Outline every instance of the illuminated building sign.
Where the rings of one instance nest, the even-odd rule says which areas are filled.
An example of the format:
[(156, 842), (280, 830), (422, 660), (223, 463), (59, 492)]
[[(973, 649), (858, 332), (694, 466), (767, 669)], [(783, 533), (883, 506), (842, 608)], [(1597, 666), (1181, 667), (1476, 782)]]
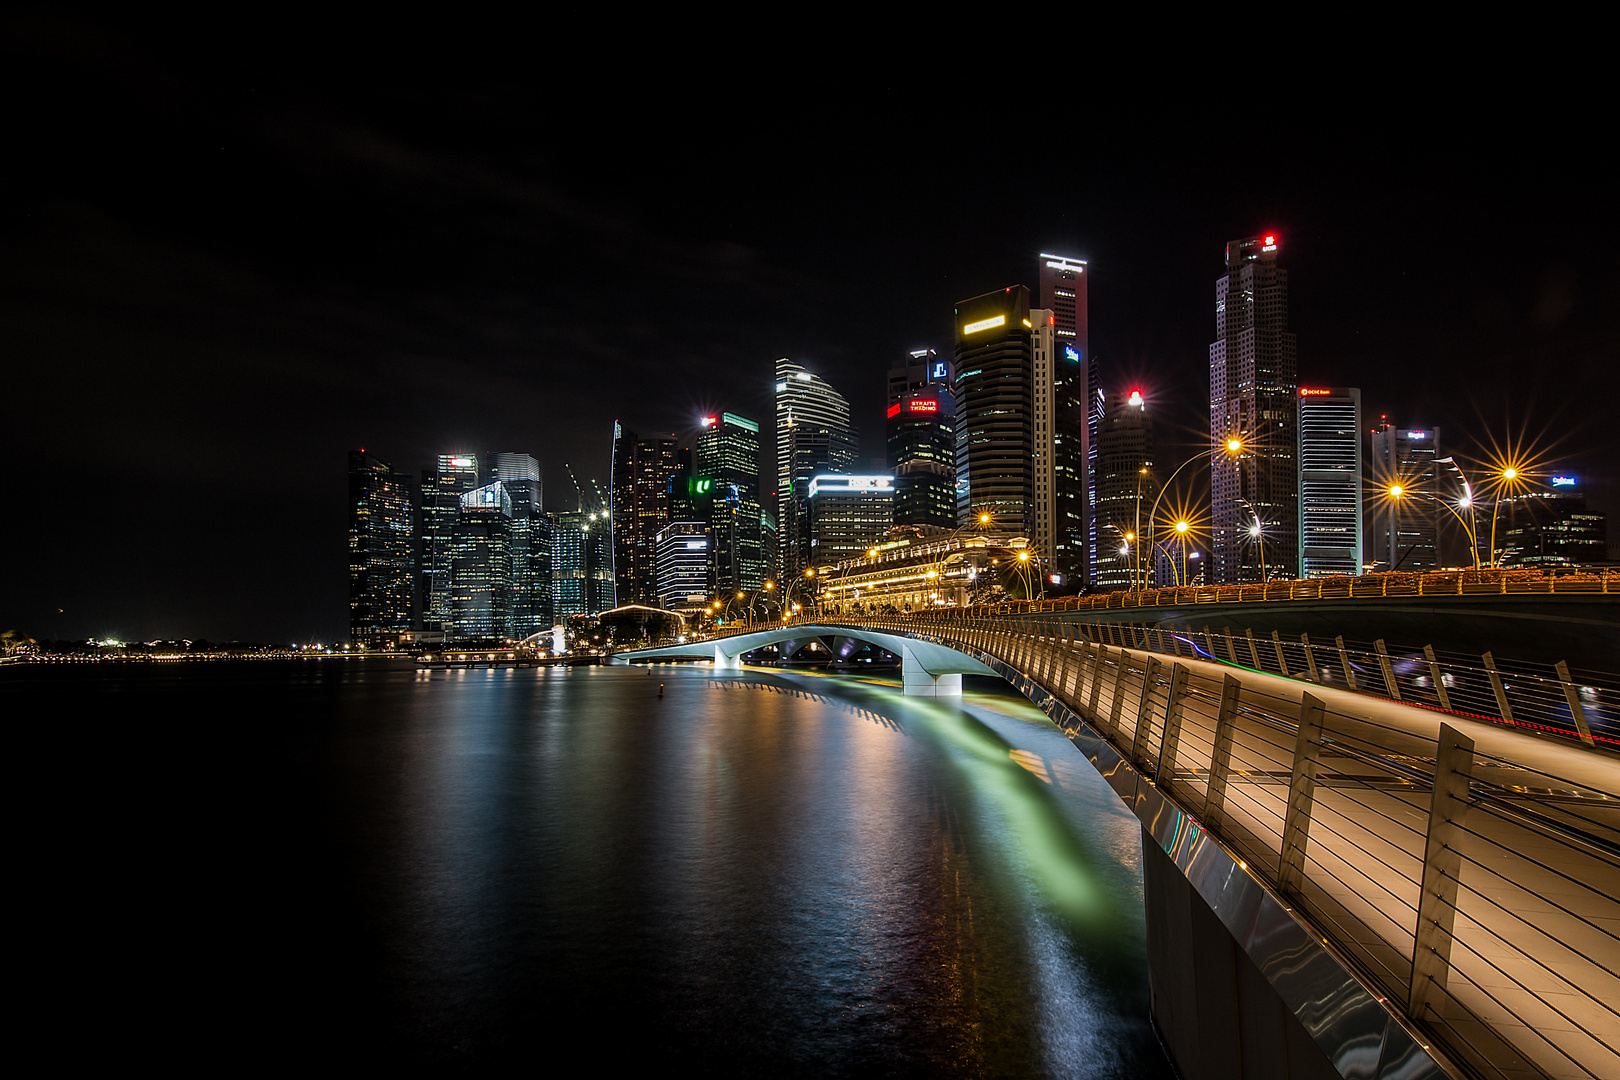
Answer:
[(970, 334), (996, 327), (1006, 325), (1006, 314), (1001, 314), (993, 317), (966, 324), (963, 328), (963, 334)]
[(450, 464), (454, 467), (461, 468), (472, 467), (474, 463), (470, 458), (462, 457), (451, 458)]
[(936, 379), (944, 379), (948, 377), (947, 366), (945, 362), (937, 362), (933, 366), (930, 378)]
[(1275, 235), (1266, 235), (1263, 240), (1263, 251), (1275, 251), (1277, 248), (1277, 243)]
[(756, 422), (735, 414), (724, 412), (721, 417), (725, 422), (755, 433), (759, 432), (759, 426)]
[(877, 494), (888, 494), (893, 492), (894, 478), (890, 476), (858, 476), (822, 475), (811, 478), (807, 494), (812, 498), (820, 492), (833, 494), (869, 492)]
[(696, 494), (704, 494), (710, 491), (712, 484), (712, 480), (707, 478), (701, 478), (694, 481), (693, 489)]
[(908, 406), (911, 413), (933, 413), (938, 411), (938, 402), (934, 400), (912, 400)]
[(1301, 388), (1299, 392), (1302, 397), (1307, 396), (1322, 396), (1331, 394), (1331, 390), (1325, 389), (1315, 389)]
[(1071, 344), (1065, 344), (1063, 350), (1065, 360), (1073, 362), (1078, 362), (1081, 358), (1079, 350)]
[(894, 405), (889, 406), (886, 412), (886, 417), (892, 418), (898, 415), (901, 410), (901, 407), (899, 403), (892, 404)]
[(1553, 487), (1564, 487), (1575, 486), (1578, 478), (1565, 476), (1556, 476), (1551, 478), (1550, 482)]
[(1144, 407), (1144, 403), (1139, 389), (1133, 389), (1128, 400), (1128, 406)]
[(700, 423), (702, 427), (709, 427), (718, 423), (718, 417), (708, 416), (701, 419)]
[(1419, 440), (1423, 440), (1427, 438), (1426, 432), (1422, 431), (1408, 431), (1408, 439)]

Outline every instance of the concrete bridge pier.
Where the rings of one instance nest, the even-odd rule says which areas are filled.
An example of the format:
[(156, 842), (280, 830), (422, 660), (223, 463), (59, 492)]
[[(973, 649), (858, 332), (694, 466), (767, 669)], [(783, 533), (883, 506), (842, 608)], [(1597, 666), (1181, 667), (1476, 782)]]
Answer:
[(730, 669), (739, 669), (741, 665), (741, 652), (729, 653), (717, 642), (714, 647), (714, 668), (719, 669), (723, 668)]
[(957, 672), (935, 675), (926, 670), (910, 646), (905, 645), (902, 656), (902, 673), (905, 696), (936, 697), (962, 697), (962, 674)]

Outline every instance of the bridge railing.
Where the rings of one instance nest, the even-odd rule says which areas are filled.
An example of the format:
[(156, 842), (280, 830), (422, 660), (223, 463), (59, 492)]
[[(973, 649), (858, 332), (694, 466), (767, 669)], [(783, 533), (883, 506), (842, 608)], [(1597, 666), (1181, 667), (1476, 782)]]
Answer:
[(1353, 712), (1331, 707), (1302, 688), (1229, 668), (1217, 676), (1160, 651), (1089, 641), (1075, 625), (1032, 627), (1027, 619), (941, 620), (878, 618), (852, 621), (876, 629), (916, 633), (1003, 662), (1082, 718), (1224, 846), (1245, 869), (1315, 927), (1351, 968), (1475, 1075), (1620, 1076), (1620, 777), (1608, 755), (1553, 743), (1546, 761), (1475, 744), (1447, 725), (1437, 742), (1421, 733), (1397, 704)]

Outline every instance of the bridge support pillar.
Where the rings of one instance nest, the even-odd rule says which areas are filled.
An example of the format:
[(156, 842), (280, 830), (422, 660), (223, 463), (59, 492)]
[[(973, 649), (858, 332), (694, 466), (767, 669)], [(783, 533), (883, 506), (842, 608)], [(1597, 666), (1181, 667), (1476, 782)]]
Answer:
[(905, 696), (942, 697), (960, 697), (962, 693), (962, 677), (960, 673), (934, 675), (925, 670), (915, 657), (911, 649), (907, 647), (903, 649), (902, 672)]
[(721, 645), (716, 644), (714, 648), (714, 668), (722, 668), (737, 669), (741, 668), (740, 659), (740, 654), (726, 654)]

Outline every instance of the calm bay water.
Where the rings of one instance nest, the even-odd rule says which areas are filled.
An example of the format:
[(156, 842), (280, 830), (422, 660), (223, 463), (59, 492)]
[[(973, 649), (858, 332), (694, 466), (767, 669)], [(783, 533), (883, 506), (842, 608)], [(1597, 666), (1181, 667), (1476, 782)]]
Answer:
[[(21, 668), (0, 672), (0, 701), (49, 723), (59, 781), (103, 793), (81, 839), (88, 869), (72, 875), (73, 910), (99, 913), (82, 935), (101, 960), (107, 992), (127, 999), (128, 1039), (225, 1064), (319, 1062), (453, 1072), (514, 1065), (690, 1064), (714, 1074), (1169, 1076), (1148, 1018), (1139, 827), (1063, 735), (1011, 691), (983, 683), (957, 707), (902, 697), (892, 681), (687, 667), (431, 672), (379, 663), (258, 663)], [(158, 982), (181, 988), (157, 1008), (149, 997)]]

